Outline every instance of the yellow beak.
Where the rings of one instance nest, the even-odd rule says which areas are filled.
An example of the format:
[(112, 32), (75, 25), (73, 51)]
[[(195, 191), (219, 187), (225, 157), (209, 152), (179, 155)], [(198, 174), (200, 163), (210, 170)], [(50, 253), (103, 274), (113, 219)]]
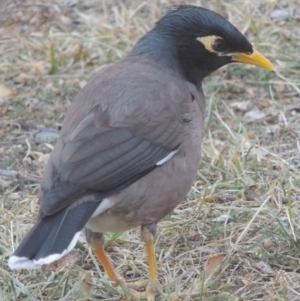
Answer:
[(265, 57), (260, 53), (257, 50), (253, 49), (253, 53), (249, 54), (243, 53), (235, 53), (231, 54), (232, 58), (234, 62), (238, 62), (248, 64), (255, 65), (269, 70), (274, 71), (275, 69), (272, 63)]

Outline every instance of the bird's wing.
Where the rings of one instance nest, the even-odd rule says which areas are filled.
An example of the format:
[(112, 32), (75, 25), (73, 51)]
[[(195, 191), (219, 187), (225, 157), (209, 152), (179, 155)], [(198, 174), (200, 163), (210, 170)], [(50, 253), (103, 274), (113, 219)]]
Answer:
[(86, 116), (67, 136), (62, 136), (57, 143), (52, 153), (45, 171), (41, 192), (41, 212), (45, 215), (50, 215), (75, 203), (84, 196), (93, 194), (99, 201), (129, 185), (145, 175), (158, 166), (162, 164), (174, 155), (180, 143), (178, 139), (184, 123), (166, 108), (161, 111), (158, 117), (153, 116), (150, 121), (136, 123), (136, 117), (128, 116), (118, 125), (110, 125), (105, 115), (109, 112), (103, 112), (100, 106), (96, 106)]
[(144, 176), (170, 159), (177, 151), (182, 155), (180, 146), (186, 134), (185, 123), (189, 123), (189, 105), (193, 101), (182, 82), (171, 77), (152, 62), (142, 63), (136, 58), (129, 61), (124, 60), (102, 71), (81, 90), (74, 99), (66, 115), (60, 137), (51, 155), (45, 170), (40, 192), (40, 200), (41, 204), (38, 222), (26, 237), (10, 259), (10, 266), (14, 268), (35, 268), (58, 259), (73, 248), (84, 225), (101, 205), (101, 201)]

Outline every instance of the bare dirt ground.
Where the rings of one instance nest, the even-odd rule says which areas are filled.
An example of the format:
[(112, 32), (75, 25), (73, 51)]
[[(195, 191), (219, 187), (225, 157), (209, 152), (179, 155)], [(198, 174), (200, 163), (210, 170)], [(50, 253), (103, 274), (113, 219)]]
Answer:
[[(234, 64), (223, 68), (205, 80), (204, 87), (207, 100), (207, 117), (202, 160), (197, 178), (185, 201), (159, 224), (156, 247), (159, 275), (163, 293), (157, 300), (252, 300), (300, 300), (300, 119), (300, 8), (297, 0), (188, 1), (184, 3), (206, 6), (224, 15), (246, 35), (259, 51), (268, 57), (276, 67), (276, 74), (250, 66)], [(33, 224), (38, 211), (37, 194), (39, 181), (54, 141), (44, 139), (57, 137), (67, 108), (75, 94), (99, 69), (124, 57), (138, 38), (148, 31), (169, 6), (179, 3), (171, 0), (127, 1), (91, 0), (1, 0), (0, 5), (0, 253), (0, 300), (121, 300), (124, 293), (110, 283), (82, 237), (71, 255), (64, 261), (36, 271), (11, 271), (7, 266), (7, 259)], [(129, 282), (148, 278), (147, 259), (137, 230), (107, 235), (107, 250), (119, 274)]]

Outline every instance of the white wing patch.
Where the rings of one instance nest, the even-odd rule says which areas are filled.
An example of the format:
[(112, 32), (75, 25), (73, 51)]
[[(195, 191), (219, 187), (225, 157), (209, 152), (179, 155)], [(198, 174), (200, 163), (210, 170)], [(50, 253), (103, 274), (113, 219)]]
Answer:
[(112, 207), (113, 207), (114, 203), (114, 202), (107, 198), (105, 198), (99, 205), (95, 211), (94, 212), (91, 218), (92, 218), (106, 211)]
[(164, 158), (155, 164), (158, 166), (162, 165), (163, 164), (169, 160), (176, 154), (178, 150), (174, 150), (176, 151), (173, 151), (170, 153)]

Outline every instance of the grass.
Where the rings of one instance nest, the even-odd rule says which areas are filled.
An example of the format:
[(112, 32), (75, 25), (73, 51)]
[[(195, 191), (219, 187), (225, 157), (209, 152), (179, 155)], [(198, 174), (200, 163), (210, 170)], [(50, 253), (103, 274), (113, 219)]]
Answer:
[[(276, 75), (254, 67), (234, 64), (223, 68), (205, 80), (204, 86), (207, 102), (207, 124), (202, 147), (203, 156), (195, 182), (185, 201), (159, 224), (156, 244), (159, 278), (164, 293), (159, 300), (228, 300), (300, 301), (300, 271), (299, 264), (300, 242), (300, 207), (299, 203), (300, 171), (300, 109), (299, 105), (300, 83), (299, 77), (300, 57), (297, 50), (300, 46), (298, 4), (296, 0), (225, 1), (186, 1), (185, 3), (202, 5), (221, 13), (242, 30), (253, 44), (276, 65)], [(0, 300), (120, 300), (124, 293), (110, 284), (98, 262), (87, 247), (83, 237), (77, 245), (72, 264), (62, 267), (52, 266), (36, 271), (11, 271), (7, 266), (7, 259), (33, 224), (38, 210), (37, 196), (39, 180), (51, 149), (50, 144), (35, 144), (34, 133), (45, 127), (60, 129), (66, 109), (81, 86), (103, 67), (123, 57), (139, 37), (148, 31), (169, 6), (179, 2), (154, 0), (144, 1), (99, 1), (91, 0), (34, 2), (30, 0), (4, 1), (0, 5), (0, 139), (0, 228)], [(137, 230), (121, 233), (107, 234), (107, 250), (119, 274), (129, 282), (146, 278), (148, 273), (146, 256)], [(276, 9), (285, 9), (295, 14), (286, 20), (271, 20), (268, 15)], [(210, 278), (204, 278), (210, 269), (210, 259), (223, 258)], [(246, 116), (256, 107), (262, 117), (257, 120)], [(3, 170), (10, 170), (9, 176), (3, 176)]]

